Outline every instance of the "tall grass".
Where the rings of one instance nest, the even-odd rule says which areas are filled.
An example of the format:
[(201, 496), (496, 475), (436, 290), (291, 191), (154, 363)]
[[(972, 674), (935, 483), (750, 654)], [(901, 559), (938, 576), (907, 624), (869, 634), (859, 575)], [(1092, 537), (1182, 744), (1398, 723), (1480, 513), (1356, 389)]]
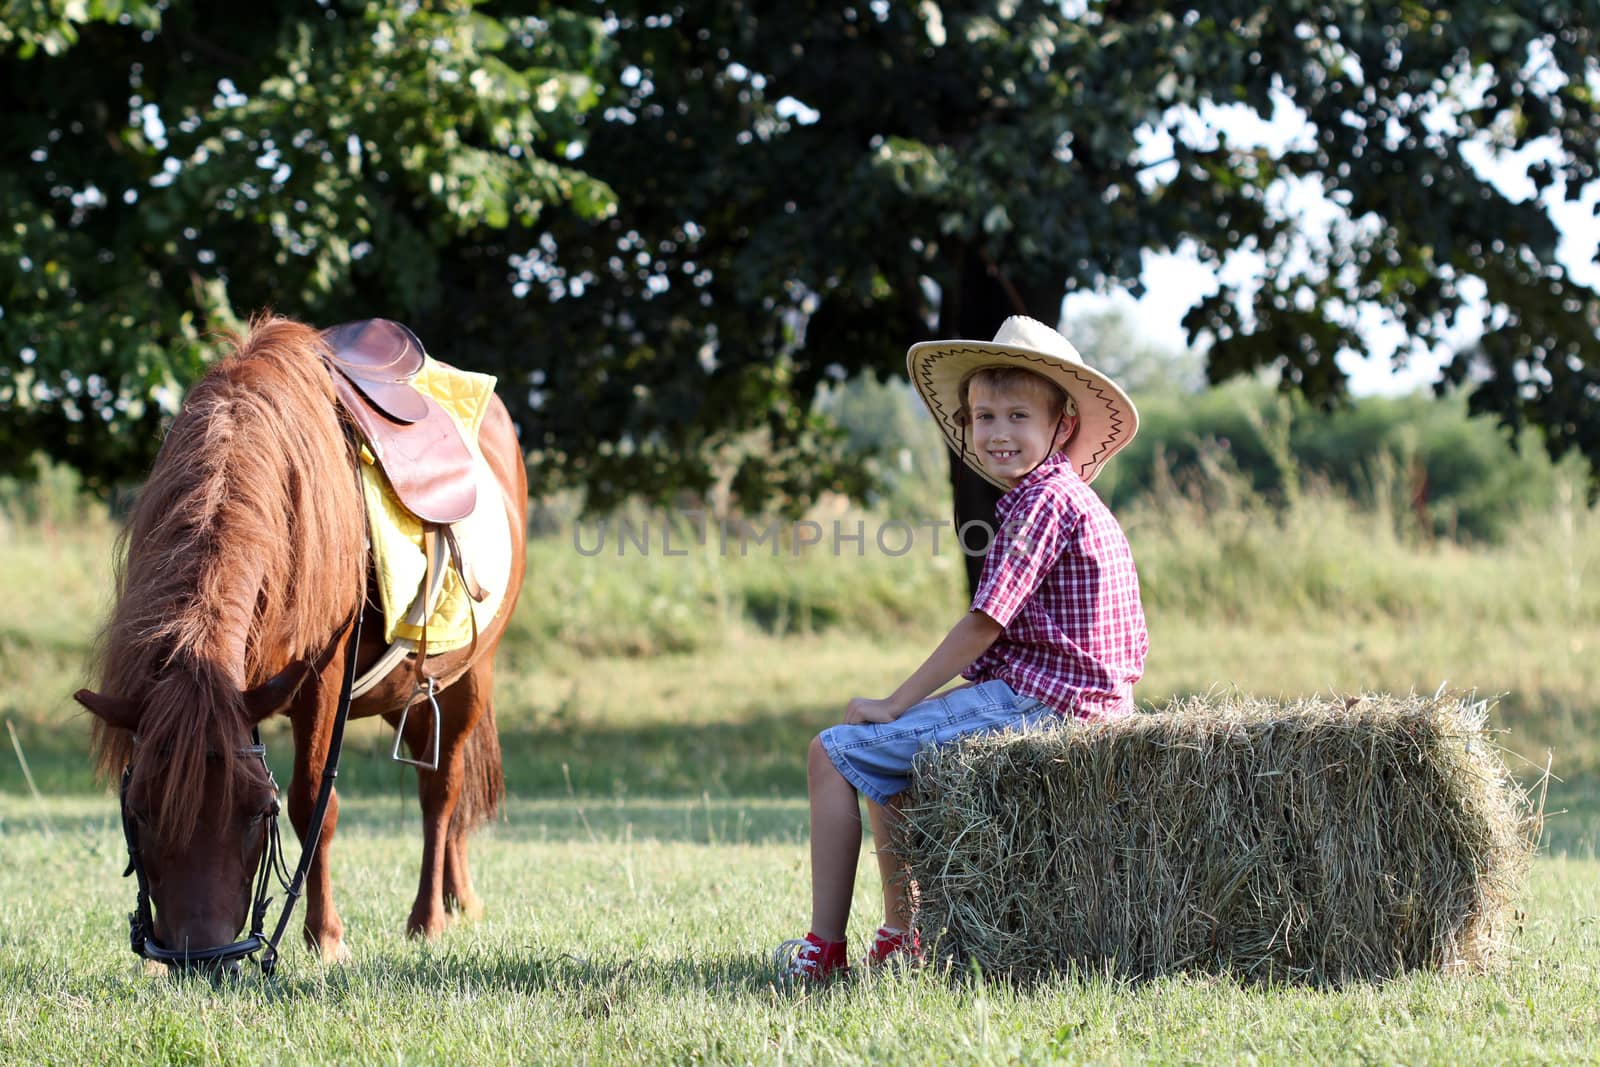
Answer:
[(941, 537), (940, 552), (933, 551), (932, 532), (887, 525), (878, 515), (837, 506), (793, 523), (773, 516), (703, 520), (663, 511), (633, 511), (600, 519), (564, 516), (553, 533), (531, 540), (523, 601), (507, 641), (554, 654), (646, 656), (703, 649), (741, 630), (779, 637), (836, 630), (871, 633), (926, 625), (931, 618), (954, 618), (960, 609), (961, 566), (948, 531)]
[(1575, 479), (1558, 482), (1542, 508), (1521, 515), (1502, 544), (1464, 545), (1420, 527), (1414, 512), (1395, 506), (1392, 495), (1378, 491), (1372, 505), (1362, 507), (1344, 492), (1313, 478), (1277, 504), (1255, 494), (1224, 453), (1203, 451), (1182, 485), (1166, 476), (1124, 510), (1122, 518), (1139, 563), (1147, 610), (1267, 625), (1314, 625), (1322, 619), (1414, 621), (1447, 615), (1485, 627), (1531, 622), (1578, 627), (1600, 618), (1600, 585), (1582, 581), (1600, 562), (1600, 516), (1583, 502)]
[[(1243, 626), (1319, 630), (1331, 622), (1421, 624), (1449, 618), (1482, 630), (1528, 625), (1568, 628), (1579, 641), (1600, 615), (1600, 516), (1576, 476), (1559, 480), (1542, 506), (1519, 517), (1502, 543), (1466, 545), (1431, 534), (1380, 485), (1367, 504), (1309, 475), (1293, 497), (1273, 501), (1256, 494), (1223, 450), (1202, 450), (1182, 477), (1167, 472), (1119, 513), (1138, 561), (1147, 615)], [(575, 505), (543, 513), (543, 533), (529, 541), (528, 581), (506, 645), (520, 656), (651, 656), (704, 649), (739, 631), (781, 636), (839, 631), (864, 634), (917, 631), (949, 623), (966, 603), (962, 557), (940, 510), (900, 519), (829, 500), (798, 523), (771, 517), (706, 518), (696, 513), (634, 509), (603, 518), (581, 517)], [(0, 641), (79, 654), (106, 605), (114, 525), (102, 511), (75, 497), (39, 490), (4, 508), (6, 609), (0, 616)]]
[[(1579, 641), (1600, 616), (1600, 554), (1600, 512), (1586, 504), (1576, 478), (1557, 481), (1550, 498), (1518, 519), (1503, 543), (1466, 545), (1434, 535), (1385, 492), (1366, 505), (1319, 479), (1307, 477), (1292, 497), (1271, 501), (1258, 495), (1222, 452), (1204, 452), (1181, 482), (1167, 475), (1120, 513), (1138, 562), (1147, 615), (1291, 631), (1347, 624), (1470, 625), (1491, 641), (1496, 629), (1530, 625), (1568, 629)], [(731, 522), (782, 533), (758, 546), (661, 512), (631, 514), (602, 529), (598, 521), (569, 517), (530, 546), (529, 580), (515, 638), (592, 655), (645, 655), (701, 649), (741, 629), (779, 636), (835, 630), (867, 634), (923, 629), (953, 620), (966, 603), (961, 557), (948, 528), (888, 521), (880, 514), (836, 507), (814, 512), (809, 527), (741, 518)]]
[[(1563, 481), (1542, 508), (1526, 513), (1501, 543), (1466, 545), (1430, 535), (1403, 506), (1367, 506), (1309, 476), (1294, 497), (1270, 502), (1254, 494), (1222, 454), (1214, 454), (1183, 477), (1167, 477), (1120, 513), (1138, 561), (1154, 646), (1138, 696), (1149, 703), (1225, 685), (1276, 697), (1329, 689), (1433, 689), (1443, 682), (1503, 695), (1500, 713), (1531, 760), (1552, 746), (1567, 769), (1600, 768), (1600, 738), (1592, 693), (1600, 690), (1600, 536), (1600, 514), (1585, 502), (1581, 483)], [(864, 658), (882, 653), (883, 687), (909, 672), (966, 605), (962, 558), (947, 528), (888, 525), (882, 515), (833, 503), (812, 513), (805, 526), (739, 517), (719, 526), (687, 515), (635, 510), (610, 517), (607, 528), (569, 508), (547, 510), (531, 544), (525, 591), (501, 651), (503, 688), (560, 722), (564, 703), (591, 703), (602, 686), (579, 675), (601, 670), (613, 681), (664, 656), (713, 658), (730, 647), (781, 656), (800, 638), (837, 635)], [(0, 620), (1, 708), (50, 747), (74, 686), (81, 683), (88, 644), (106, 606), (112, 525), (98, 518), (69, 526), (33, 521), (15, 526), (0, 558), (8, 595)], [(515, 721), (516, 705), (502, 703), (502, 721)]]

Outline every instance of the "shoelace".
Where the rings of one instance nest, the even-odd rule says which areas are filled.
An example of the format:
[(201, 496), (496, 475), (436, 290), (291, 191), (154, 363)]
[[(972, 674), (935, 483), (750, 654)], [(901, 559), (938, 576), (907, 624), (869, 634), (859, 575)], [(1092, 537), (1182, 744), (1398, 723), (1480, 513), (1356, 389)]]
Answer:
[(785, 975), (808, 976), (816, 974), (820, 968), (820, 946), (804, 937), (785, 940), (778, 945), (773, 954), (773, 967)]

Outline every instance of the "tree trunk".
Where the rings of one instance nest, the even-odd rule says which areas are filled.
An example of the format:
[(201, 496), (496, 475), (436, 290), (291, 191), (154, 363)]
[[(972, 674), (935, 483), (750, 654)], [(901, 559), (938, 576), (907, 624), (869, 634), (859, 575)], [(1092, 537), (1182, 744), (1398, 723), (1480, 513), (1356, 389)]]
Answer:
[[(979, 340), (991, 340), (1007, 316), (1026, 314), (1054, 327), (1059, 322), (1061, 302), (1065, 287), (1064, 277), (1032, 288), (1012, 281), (1003, 274), (981, 249), (969, 248), (963, 251), (959, 280), (955, 291), (943, 294), (939, 323), (940, 337)], [(995, 507), (1002, 491), (968, 468), (953, 449), (948, 450), (955, 521), (964, 555), (970, 593), (976, 592), (986, 549), (996, 527)]]

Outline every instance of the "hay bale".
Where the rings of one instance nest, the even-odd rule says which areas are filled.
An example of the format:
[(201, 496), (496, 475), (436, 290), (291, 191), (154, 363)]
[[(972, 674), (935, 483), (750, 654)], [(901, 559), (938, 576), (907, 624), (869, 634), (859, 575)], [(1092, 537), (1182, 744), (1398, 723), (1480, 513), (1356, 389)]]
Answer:
[(1541, 817), (1508, 773), (1486, 731), (1487, 703), (1455, 695), (1265, 702), (1234, 697), (1192, 699), (1118, 723), (976, 738), (920, 756), (904, 812), (907, 857), (922, 894), (918, 927), (939, 958), (1023, 980), (1077, 967), (1131, 977), (1199, 970), (1256, 979), (1332, 984), (1389, 977), (1411, 969), (1482, 966), (1500, 946), (1537, 839)]

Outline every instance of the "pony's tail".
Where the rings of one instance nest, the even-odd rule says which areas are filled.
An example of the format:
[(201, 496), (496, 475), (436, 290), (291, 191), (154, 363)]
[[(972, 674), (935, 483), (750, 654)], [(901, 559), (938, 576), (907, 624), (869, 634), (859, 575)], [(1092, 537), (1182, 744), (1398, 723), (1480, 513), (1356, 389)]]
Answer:
[(463, 837), (497, 813), (504, 796), (502, 757), (494, 715), (494, 703), (492, 699), (486, 703), (477, 723), (463, 744), (462, 761), (463, 786), (452, 817), (449, 833), (451, 837)]

